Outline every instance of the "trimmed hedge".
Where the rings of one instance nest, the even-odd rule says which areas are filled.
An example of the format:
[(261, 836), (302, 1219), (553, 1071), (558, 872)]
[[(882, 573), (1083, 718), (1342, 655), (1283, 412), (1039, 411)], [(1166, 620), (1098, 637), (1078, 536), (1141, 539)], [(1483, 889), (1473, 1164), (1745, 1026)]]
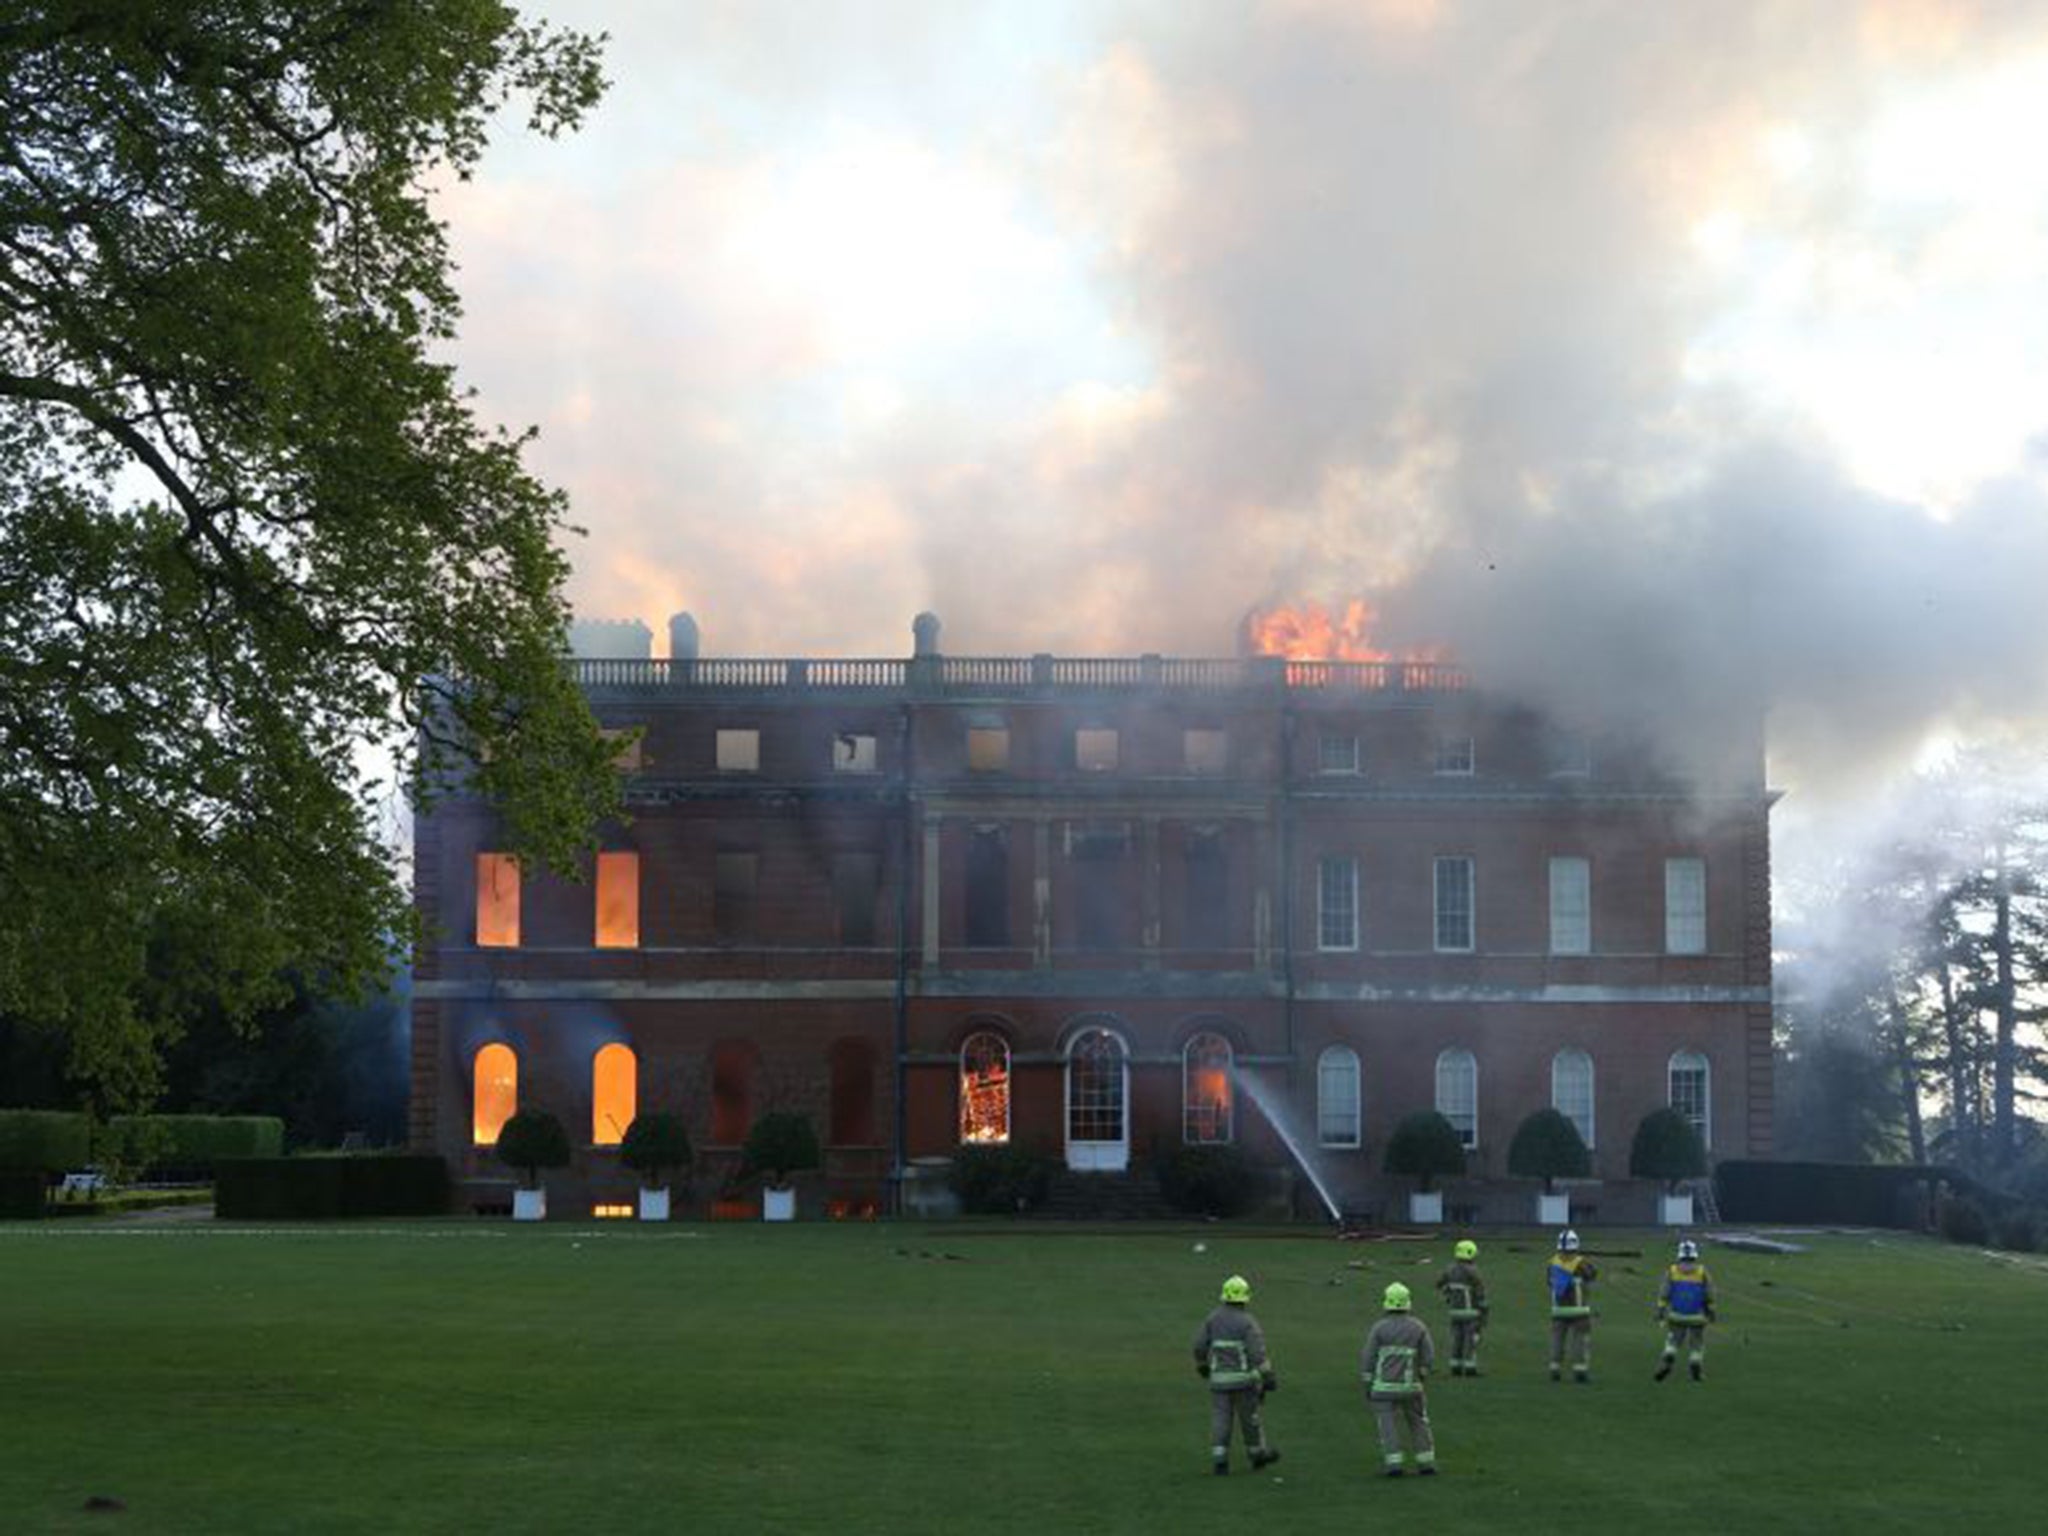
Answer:
[(1240, 1214), (1254, 1203), (1259, 1191), (1260, 1177), (1257, 1169), (1240, 1149), (1232, 1145), (1180, 1147), (1159, 1158), (1155, 1169), (1163, 1198), (1181, 1213), (1228, 1218)]
[(220, 1165), (216, 1183), (216, 1217), (239, 1220), (322, 1219), (361, 1217), (444, 1215), (448, 1212), (451, 1194), (446, 1159), (434, 1154), (373, 1154), (231, 1160)]
[(99, 1141), (106, 1149), (100, 1160), (131, 1163), (161, 1175), (202, 1180), (213, 1177), (220, 1164), (233, 1159), (278, 1158), (283, 1154), (284, 1122), (279, 1117), (163, 1114), (112, 1117), (100, 1131)]
[(954, 1154), (948, 1176), (949, 1185), (961, 1201), (962, 1210), (970, 1214), (1018, 1214), (1038, 1207), (1046, 1197), (1055, 1165), (1052, 1159), (1021, 1146), (1002, 1144), (973, 1144), (961, 1146)]
[(1823, 1222), (1862, 1226), (1919, 1228), (1927, 1211), (1924, 1199), (1912, 1198), (1913, 1185), (1942, 1184), (1974, 1190), (1970, 1180), (1952, 1168), (1907, 1164), (1852, 1164), (1800, 1161), (1724, 1160), (1716, 1166), (1714, 1178), (1718, 1205), (1724, 1220), (1746, 1222)]
[(45, 1215), (47, 1182), (45, 1174), (39, 1169), (0, 1169), (0, 1219), (39, 1219)]
[(91, 1162), (90, 1120), (82, 1113), (14, 1109), (0, 1111), (0, 1168), (60, 1172), (84, 1167)]

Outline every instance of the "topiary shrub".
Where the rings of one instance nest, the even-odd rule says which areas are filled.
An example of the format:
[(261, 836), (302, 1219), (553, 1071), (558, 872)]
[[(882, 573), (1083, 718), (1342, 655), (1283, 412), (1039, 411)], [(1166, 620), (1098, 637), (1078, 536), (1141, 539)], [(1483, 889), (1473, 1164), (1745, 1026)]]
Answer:
[(526, 1188), (537, 1187), (541, 1169), (565, 1167), (570, 1161), (570, 1143), (561, 1122), (549, 1112), (538, 1108), (520, 1110), (503, 1123), (496, 1146), (496, 1155), (501, 1162), (521, 1172)]
[(1679, 1181), (1705, 1176), (1708, 1170), (1706, 1149), (1696, 1129), (1686, 1117), (1669, 1107), (1655, 1110), (1644, 1116), (1636, 1129), (1631, 1148), (1629, 1167), (1632, 1176), (1662, 1181), (1667, 1193), (1675, 1193)]
[(792, 1112), (771, 1112), (760, 1117), (750, 1129), (742, 1150), (742, 1170), (747, 1173), (765, 1175), (768, 1185), (779, 1188), (786, 1185), (791, 1173), (819, 1167), (821, 1160), (820, 1148), (812, 1124), (806, 1116)]
[(1156, 1162), (1156, 1175), (1163, 1198), (1176, 1210), (1189, 1214), (1218, 1217), (1238, 1215), (1251, 1206), (1258, 1194), (1259, 1172), (1241, 1150), (1233, 1145), (1183, 1146), (1161, 1155)]
[(2008, 1211), (1993, 1225), (1997, 1247), (2011, 1252), (2030, 1253), (2038, 1251), (2040, 1244), (2040, 1212), (2020, 1205)]
[(1542, 1179), (1545, 1194), (1554, 1193), (1555, 1178), (1585, 1178), (1591, 1175), (1590, 1153), (1571, 1119), (1555, 1108), (1543, 1108), (1527, 1116), (1517, 1129), (1508, 1150), (1508, 1171), (1512, 1176)]
[(1982, 1209), (1974, 1200), (1961, 1197), (1951, 1197), (1943, 1200), (1940, 1207), (1939, 1224), (1942, 1235), (1951, 1242), (1978, 1247), (1988, 1246), (1990, 1238), (1989, 1227)]
[(693, 1150), (686, 1127), (680, 1117), (668, 1112), (639, 1113), (627, 1128), (620, 1145), (619, 1157), (622, 1165), (641, 1175), (644, 1184), (651, 1189), (662, 1187), (665, 1182), (662, 1176), (667, 1170), (686, 1170), (693, 1162)]
[(1389, 1139), (1384, 1158), (1384, 1172), (1417, 1178), (1420, 1192), (1431, 1192), (1435, 1178), (1461, 1175), (1466, 1169), (1466, 1153), (1458, 1132), (1441, 1113), (1432, 1110), (1412, 1112), (1398, 1123)]
[(961, 1146), (954, 1155), (948, 1176), (949, 1186), (960, 1199), (962, 1210), (971, 1214), (1014, 1214), (1035, 1209), (1045, 1201), (1055, 1164), (1049, 1158), (1016, 1145), (976, 1144)]

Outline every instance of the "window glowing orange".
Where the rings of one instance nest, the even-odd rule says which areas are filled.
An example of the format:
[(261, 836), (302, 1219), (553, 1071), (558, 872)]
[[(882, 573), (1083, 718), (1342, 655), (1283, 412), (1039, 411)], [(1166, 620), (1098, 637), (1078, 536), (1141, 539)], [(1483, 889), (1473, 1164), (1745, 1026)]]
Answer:
[(640, 886), (638, 853), (627, 852), (602, 852), (597, 855), (595, 932), (597, 947), (636, 948), (640, 941), (639, 905)]
[(606, 1146), (619, 1144), (636, 1114), (637, 1094), (637, 1061), (630, 1047), (614, 1043), (599, 1049), (593, 1063), (593, 1117), (592, 1140), (594, 1145)]
[(516, 947), (520, 942), (520, 875), (517, 861), (512, 855), (500, 853), (479, 853), (476, 858), (476, 943), (481, 947)]
[(473, 1071), (473, 1141), (480, 1146), (495, 1146), (503, 1124), (517, 1111), (517, 1055), (506, 1045), (494, 1043), (484, 1046), (476, 1055)]
[(1010, 1059), (1007, 1044), (997, 1035), (983, 1030), (968, 1038), (961, 1052), (960, 1100), (960, 1140), (964, 1143), (1006, 1143), (1010, 1134)]

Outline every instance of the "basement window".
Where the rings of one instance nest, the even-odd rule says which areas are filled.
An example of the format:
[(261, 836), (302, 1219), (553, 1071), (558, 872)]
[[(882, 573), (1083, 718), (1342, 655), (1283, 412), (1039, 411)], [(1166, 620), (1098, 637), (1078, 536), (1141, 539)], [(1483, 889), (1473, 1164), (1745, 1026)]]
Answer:
[(628, 1203), (606, 1203), (600, 1202), (592, 1205), (592, 1217), (599, 1220), (616, 1219), (632, 1219), (636, 1214), (635, 1205)]
[(716, 768), (722, 772), (759, 772), (760, 733), (757, 729), (719, 729), (716, 733)]
[(520, 873), (517, 859), (511, 854), (488, 852), (476, 855), (476, 942), (479, 947), (517, 947), (520, 942)]

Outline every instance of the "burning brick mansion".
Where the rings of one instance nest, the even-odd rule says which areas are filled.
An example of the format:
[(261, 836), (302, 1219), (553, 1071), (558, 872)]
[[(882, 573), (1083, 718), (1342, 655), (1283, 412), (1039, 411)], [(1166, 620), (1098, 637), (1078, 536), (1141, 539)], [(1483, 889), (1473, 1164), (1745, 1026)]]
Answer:
[(583, 1214), (633, 1198), (616, 1144), (638, 1110), (680, 1112), (696, 1145), (695, 1208), (719, 1203), (749, 1124), (770, 1108), (805, 1112), (825, 1151), (802, 1204), (817, 1215), (924, 1208), (961, 1145), (1001, 1141), (1041, 1149), (1077, 1172), (1137, 1173), (1164, 1148), (1230, 1142), (1277, 1169), (1291, 1160), (1272, 1122), (1281, 1119), (1347, 1210), (1388, 1213), (1406, 1186), (1379, 1171), (1388, 1132), (1410, 1110), (1438, 1108), (1466, 1141), (1470, 1171), (1450, 1196), (1481, 1218), (1526, 1216), (1528, 1186), (1506, 1182), (1506, 1144), (1527, 1113), (1555, 1105), (1591, 1146), (1601, 1219), (1641, 1219), (1651, 1196), (1626, 1178), (1630, 1136), (1643, 1113), (1668, 1103), (1692, 1118), (1717, 1156), (1765, 1155), (1772, 1123), (1768, 808), (1760, 720), (1739, 782), (1696, 785), (1614, 724), (1551, 721), (1440, 663), (946, 655), (925, 614), (907, 660), (700, 657), (695, 623), (678, 615), (662, 660), (642, 625), (579, 625), (574, 667), (602, 724), (641, 735), (621, 757), (631, 821), (606, 830), (584, 883), (520, 874), (489, 804), (454, 797), (416, 826), (416, 899), (428, 924), (413, 1000), (412, 1141), (448, 1156), (465, 1209), (510, 1199), (491, 1144), (515, 1106), (545, 1106), (570, 1128), (574, 1165), (551, 1179), (557, 1211)]

